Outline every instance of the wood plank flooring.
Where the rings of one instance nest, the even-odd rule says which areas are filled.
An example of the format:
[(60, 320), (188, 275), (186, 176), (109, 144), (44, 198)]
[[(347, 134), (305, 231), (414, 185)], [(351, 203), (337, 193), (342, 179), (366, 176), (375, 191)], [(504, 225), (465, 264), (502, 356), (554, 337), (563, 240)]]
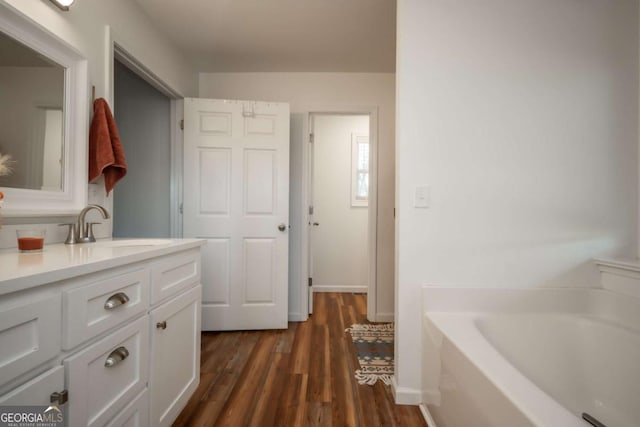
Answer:
[(289, 323), (289, 329), (280, 331), (266, 331), (202, 333), (201, 380), (198, 388), (173, 426), (334, 426), (426, 426), (418, 407), (395, 405), (390, 387), (380, 382), (373, 386), (357, 384), (354, 377), (355, 368), (358, 364), (350, 336), (343, 331), (353, 323), (366, 323), (366, 296), (358, 294), (330, 293), (315, 293), (314, 298), (314, 313), (306, 323)]

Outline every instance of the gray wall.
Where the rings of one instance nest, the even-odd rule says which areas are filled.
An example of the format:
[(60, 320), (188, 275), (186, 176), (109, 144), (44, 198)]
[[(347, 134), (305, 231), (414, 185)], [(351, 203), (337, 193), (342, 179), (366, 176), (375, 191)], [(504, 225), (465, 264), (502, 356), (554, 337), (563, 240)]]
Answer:
[(170, 237), (170, 100), (123, 65), (116, 61), (114, 68), (114, 114), (124, 149), (128, 167), (127, 174), (114, 189), (113, 237)]

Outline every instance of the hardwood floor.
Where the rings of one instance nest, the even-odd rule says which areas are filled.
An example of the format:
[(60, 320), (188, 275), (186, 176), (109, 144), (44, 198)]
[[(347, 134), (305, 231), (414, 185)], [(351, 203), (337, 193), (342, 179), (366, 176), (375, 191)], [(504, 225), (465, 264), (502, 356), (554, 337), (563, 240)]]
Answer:
[(201, 380), (199, 387), (176, 421), (174, 426), (374, 426), (426, 426), (418, 407), (395, 405), (390, 387), (379, 382), (372, 386), (356, 384), (353, 371), (358, 364), (350, 337), (344, 330), (353, 323), (366, 323), (366, 296), (357, 294), (315, 293), (314, 298), (314, 314), (305, 323), (289, 323), (289, 329), (280, 331), (267, 331), (202, 333)]

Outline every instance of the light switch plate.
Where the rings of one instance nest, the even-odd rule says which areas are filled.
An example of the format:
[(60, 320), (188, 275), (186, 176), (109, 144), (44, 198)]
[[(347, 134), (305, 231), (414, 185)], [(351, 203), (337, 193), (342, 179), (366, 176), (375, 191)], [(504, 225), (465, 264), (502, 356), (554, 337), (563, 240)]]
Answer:
[(414, 205), (415, 208), (430, 208), (430, 186), (418, 186), (415, 188)]
[(102, 198), (101, 189), (102, 189), (98, 184), (94, 183), (90, 183), (89, 185), (88, 183), (88, 203), (98, 203), (102, 202)]

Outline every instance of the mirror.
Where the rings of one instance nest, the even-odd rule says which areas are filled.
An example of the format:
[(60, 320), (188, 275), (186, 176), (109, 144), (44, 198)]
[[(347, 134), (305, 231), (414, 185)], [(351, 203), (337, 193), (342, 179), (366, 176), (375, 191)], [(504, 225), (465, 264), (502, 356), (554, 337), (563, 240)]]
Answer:
[(0, 189), (5, 195), (2, 216), (15, 217), (34, 216), (39, 217), (77, 214), (86, 204), (87, 194), (87, 150), (89, 110), (87, 61), (76, 49), (6, 4), (0, 2), (0, 153), (11, 155), (13, 172), (7, 176), (0, 177)]
[(52, 191), (62, 191), (63, 161), (64, 86), (65, 68), (0, 31), (0, 153), (10, 155), (12, 159), (12, 174), (0, 178), (0, 186), (5, 187)]

